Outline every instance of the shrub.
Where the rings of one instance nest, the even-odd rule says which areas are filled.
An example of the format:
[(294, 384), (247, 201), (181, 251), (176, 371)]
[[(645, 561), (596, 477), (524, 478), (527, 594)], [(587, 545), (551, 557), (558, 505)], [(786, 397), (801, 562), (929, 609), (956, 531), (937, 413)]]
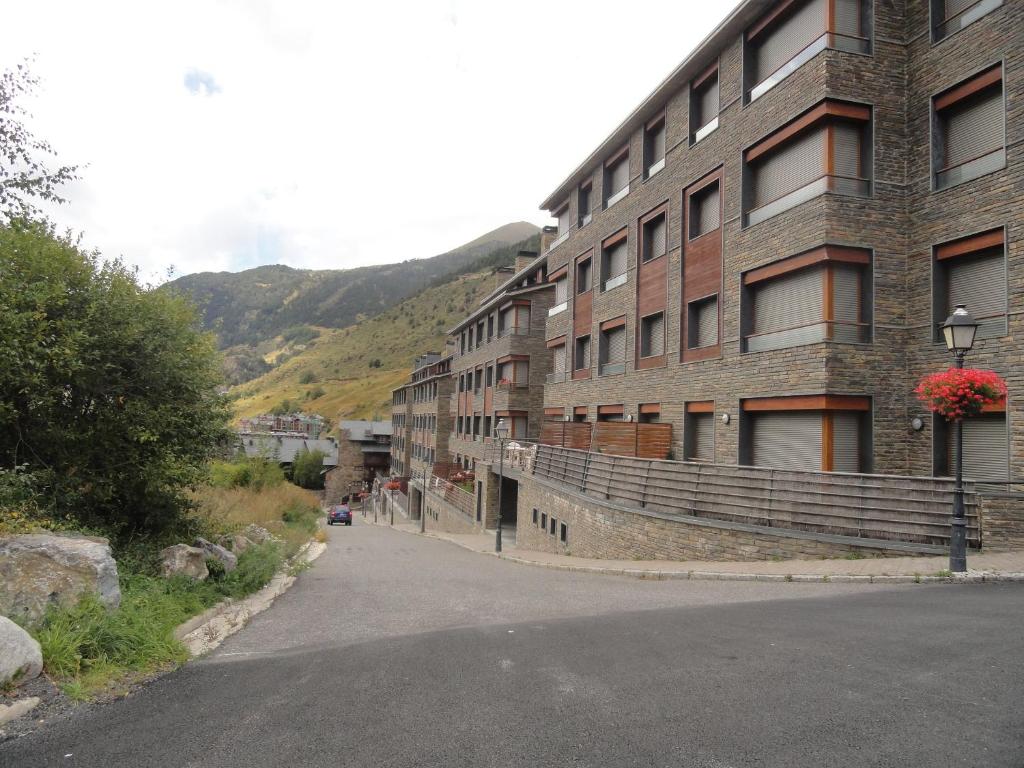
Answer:
[(306, 371), (301, 374), (299, 381), (300, 384), (308, 384), (313, 383), (317, 381), (317, 377), (313, 371)]
[(322, 451), (304, 449), (296, 454), (293, 460), (291, 474), (293, 482), (300, 487), (310, 489), (323, 489), (323, 460), (326, 454)]

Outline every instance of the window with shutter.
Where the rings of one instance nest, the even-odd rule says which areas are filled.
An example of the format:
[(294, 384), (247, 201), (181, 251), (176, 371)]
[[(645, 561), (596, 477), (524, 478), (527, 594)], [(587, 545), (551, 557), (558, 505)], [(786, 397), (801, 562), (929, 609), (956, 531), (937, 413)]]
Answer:
[(690, 196), (689, 238), (693, 239), (718, 229), (720, 225), (720, 206), (719, 185), (717, 181)]
[(822, 467), (822, 413), (818, 411), (780, 411), (751, 414), (751, 463), (756, 466), (802, 471), (820, 471)]
[(933, 34), (933, 41), (937, 42), (983, 17), (1003, 4), (1003, 0), (931, 0), (931, 10)]
[(602, 332), (601, 338), (600, 361), (600, 373), (605, 374), (624, 372), (624, 365), (626, 346), (626, 338), (625, 325)]
[(935, 142), (933, 162), (936, 188), (941, 189), (973, 179), (1005, 167), (1005, 142), (1004, 127), (1005, 109), (1000, 67), (994, 67), (942, 94), (934, 99), (935, 124), (938, 141)]
[(853, 412), (834, 411), (829, 413), (832, 423), (832, 464), (831, 471), (842, 472), (862, 472), (862, 467), (860, 452), (860, 440), (861, 418), (860, 414)]
[(583, 227), (591, 221), (591, 187), (589, 184), (579, 188), (578, 199), (579, 227)]
[(664, 166), (666, 143), (666, 135), (665, 122), (663, 118), (647, 127), (644, 134), (644, 158), (645, 176), (649, 177), (661, 170)]
[(619, 159), (605, 167), (605, 174), (604, 197), (606, 207), (613, 205), (628, 194), (629, 170), (629, 160), (628, 153)]
[(591, 258), (578, 262), (576, 273), (576, 293), (579, 294), (587, 292), (591, 289)]
[(627, 242), (625, 238), (610, 247), (605, 249), (603, 253), (603, 263), (604, 279), (603, 290), (607, 291), (626, 282), (627, 250)]
[(574, 370), (585, 370), (591, 368), (590, 357), (590, 335), (578, 337), (575, 342), (574, 366)]
[(758, 98), (780, 82), (827, 46), (826, 24), (827, 0), (806, 0), (758, 35), (754, 41), (748, 40), (750, 51), (751, 82), (757, 84), (747, 93), (748, 101)]
[(1007, 424), (1005, 414), (993, 413), (963, 420), (963, 472), (965, 479), (973, 480), (984, 483), (1006, 483), (1009, 478)]
[(867, 329), (862, 326), (862, 270), (850, 265), (835, 264), (829, 267), (832, 271), (832, 289), (833, 293), (832, 306), (833, 311), (830, 338), (835, 341), (849, 343), (868, 342)]
[(556, 378), (559, 382), (566, 372), (566, 347), (563, 345), (552, 348), (553, 358), (553, 372)]
[(687, 413), (686, 424), (690, 433), (689, 438), (685, 440), (686, 446), (686, 459), (691, 461), (714, 462), (714, 413)]
[(568, 279), (564, 277), (555, 281), (555, 304), (562, 304), (568, 300)]
[(664, 354), (664, 313), (659, 313), (641, 319), (641, 357), (654, 357)]
[(719, 83), (717, 71), (695, 86), (691, 86), (690, 103), (690, 124), (691, 128), (690, 139), (691, 144), (698, 142), (717, 128), (719, 111)]
[(515, 381), (518, 386), (526, 386), (529, 382), (529, 363), (526, 361), (515, 361)]
[(763, 351), (823, 341), (825, 336), (823, 293), (823, 267), (816, 267), (790, 273), (756, 284), (751, 292), (753, 322), (751, 334), (746, 337), (747, 352)]
[(1005, 258), (1002, 247), (981, 253), (948, 260), (948, 302), (940, 323), (950, 314), (956, 305), (964, 304), (979, 323), (977, 337), (981, 339), (1003, 336), (1007, 331), (1006, 314), (1007, 282)]
[(665, 214), (661, 214), (643, 224), (643, 261), (646, 262), (665, 254), (666, 248), (667, 227)]
[(569, 205), (567, 204), (557, 213), (558, 227), (558, 234), (561, 236), (567, 233), (571, 227), (569, 211)]
[(805, 187), (822, 177), (826, 133), (823, 127), (808, 132), (783, 145), (780, 149), (767, 156), (752, 168), (753, 197), (752, 206), (755, 210), (778, 200), (795, 191)]

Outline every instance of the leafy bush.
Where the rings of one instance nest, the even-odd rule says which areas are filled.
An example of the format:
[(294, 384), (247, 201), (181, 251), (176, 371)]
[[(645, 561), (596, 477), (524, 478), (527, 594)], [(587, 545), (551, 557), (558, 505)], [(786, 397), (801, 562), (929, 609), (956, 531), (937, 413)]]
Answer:
[(325, 455), (324, 451), (303, 449), (296, 454), (293, 460), (291, 472), (293, 482), (300, 487), (310, 489), (322, 489), (324, 484), (322, 472)]
[(284, 482), (286, 478), (283, 470), (277, 462), (267, 457), (244, 457), (232, 462), (217, 461), (210, 464), (210, 484), (217, 488), (249, 488), (256, 491), (274, 487)]
[(313, 340), (320, 336), (320, 331), (305, 325), (297, 325), (286, 329), (281, 335), (282, 339), (285, 343), (292, 343), (303, 344)]
[(313, 371), (306, 371), (301, 374), (299, 381), (300, 384), (308, 384), (317, 382), (317, 377)]

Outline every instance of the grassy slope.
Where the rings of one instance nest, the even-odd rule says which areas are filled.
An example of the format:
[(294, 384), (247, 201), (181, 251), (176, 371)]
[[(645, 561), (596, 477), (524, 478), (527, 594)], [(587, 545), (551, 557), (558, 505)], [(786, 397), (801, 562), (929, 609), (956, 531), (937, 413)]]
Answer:
[[(437, 287), (430, 288), (376, 317), (343, 329), (321, 329), (321, 336), (295, 357), (261, 377), (233, 388), (232, 393), (238, 396), (235, 406), (239, 418), (263, 413), (288, 398), (304, 411), (320, 413), (333, 422), (340, 418), (389, 418), (391, 391), (407, 378), (414, 356), (426, 351), (443, 351), (445, 332), (466, 315), (496, 284), (493, 273), (480, 273), (461, 277)], [(308, 400), (306, 394), (319, 387), (326, 391), (322, 397)], [(313, 383), (301, 384), (299, 380), (305, 372), (312, 372), (316, 379)], [(369, 362), (376, 358), (381, 360), (381, 368), (369, 368)]]

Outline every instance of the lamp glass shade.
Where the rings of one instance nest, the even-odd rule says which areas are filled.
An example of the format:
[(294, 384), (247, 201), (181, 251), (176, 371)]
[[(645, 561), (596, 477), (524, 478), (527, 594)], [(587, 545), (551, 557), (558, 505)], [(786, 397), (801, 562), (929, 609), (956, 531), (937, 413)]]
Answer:
[(944, 339), (948, 350), (952, 352), (965, 352), (970, 350), (973, 346), (978, 324), (967, 311), (964, 305), (956, 305), (953, 314), (948, 317), (942, 327)]
[(509, 430), (506, 422), (504, 418), (500, 418), (495, 427), (495, 434), (499, 440), (507, 439)]

